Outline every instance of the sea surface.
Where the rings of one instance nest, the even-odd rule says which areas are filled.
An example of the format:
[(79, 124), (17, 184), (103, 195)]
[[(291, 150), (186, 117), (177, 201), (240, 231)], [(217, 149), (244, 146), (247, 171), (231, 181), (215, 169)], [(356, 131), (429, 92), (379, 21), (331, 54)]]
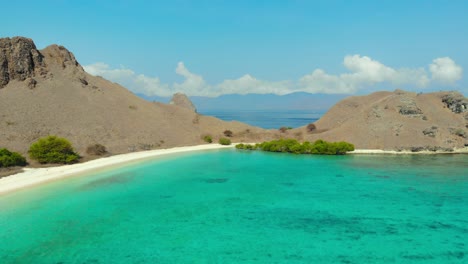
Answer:
[(201, 111), (200, 114), (213, 116), (226, 121), (231, 121), (233, 120), (238, 121), (266, 129), (277, 129), (281, 127), (290, 127), (295, 128), (307, 125), (316, 121), (324, 114), (323, 112), (310, 110), (243, 110), (209, 110), (205, 111)]
[(74, 177), (6, 195), (0, 197), (0, 259), (2, 264), (18, 263), (295, 263), (468, 263), (468, 159), (466, 155), (368, 156), (313, 156), (239, 151), (230, 149), (180, 154), (79, 177)]

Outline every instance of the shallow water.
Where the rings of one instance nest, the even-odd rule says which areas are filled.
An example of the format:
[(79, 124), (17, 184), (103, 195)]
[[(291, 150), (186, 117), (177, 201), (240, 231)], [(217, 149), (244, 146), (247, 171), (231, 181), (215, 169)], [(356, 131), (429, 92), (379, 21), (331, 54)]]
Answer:
[(468, 256), (468, 157), (463, 155), (411, 156), (307, 156), (228, 150), (219, 150), (165, 158), (84, 177), (77, 177), (0, 197), (0, 263), (292, 263), (467, 263)]

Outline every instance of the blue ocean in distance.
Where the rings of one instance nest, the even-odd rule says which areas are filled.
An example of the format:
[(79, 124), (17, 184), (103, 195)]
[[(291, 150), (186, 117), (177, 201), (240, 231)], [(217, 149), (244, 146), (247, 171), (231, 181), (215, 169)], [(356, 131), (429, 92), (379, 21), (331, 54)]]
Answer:
[(241, 122), (266, 129), (277, 129), (281, 127), (290, 127), (295, 128), (307, 125), (316, 121), (325, 113), (312, 110), (206, 110), (204, 111), (200, 111), (200, 114), (217, 117), (222, 120), (229, 121), (233, 121), (233, 120)]

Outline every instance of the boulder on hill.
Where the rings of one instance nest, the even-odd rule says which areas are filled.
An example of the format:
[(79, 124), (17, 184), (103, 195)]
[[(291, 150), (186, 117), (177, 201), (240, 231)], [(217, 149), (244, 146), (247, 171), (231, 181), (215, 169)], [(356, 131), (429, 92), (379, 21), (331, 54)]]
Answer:
[(175, 93), (170, 101), (170, 104), (182, 107), (190, 110), (194, 112), (197, 112), (196, 108), (192, 102), (185, 94), (181, 93)]

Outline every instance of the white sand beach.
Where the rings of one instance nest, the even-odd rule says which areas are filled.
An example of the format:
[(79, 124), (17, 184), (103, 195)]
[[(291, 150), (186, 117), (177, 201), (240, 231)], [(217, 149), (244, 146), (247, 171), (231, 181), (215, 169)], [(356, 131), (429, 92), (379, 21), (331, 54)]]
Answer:
[(23, 172), (6, 177), (0, 178), (0, 195), (20, 189), (37, 185), (51, 181), (85, 173), (104, 168), (142, 160), (149, 159), (159, 156), (194, 151), (219, 149), (224, 148), (231, 148), (235, 146), (234, 144), (228, 146), (217, 144), (206, 144), (194, 146), (179, 147), (129, 153), (96, 159), (87, 162), (69, 165), (64, 165), (55, 167), (41, 168), (25, 168)]
[(420, 155), (429, 154), (427, 155), (436, 154), (468, 154), (468, 147), (464, 147), (466, 148), (455, 148), (452, 152), (444, 151), (426, 151), (428, 150), (415, 152), (405, 150), (405, 151), (386, 150), (376, 149), (357, 149), (353, 151), (347, 152), (347, 154), (383, 154), (404, 155)]

